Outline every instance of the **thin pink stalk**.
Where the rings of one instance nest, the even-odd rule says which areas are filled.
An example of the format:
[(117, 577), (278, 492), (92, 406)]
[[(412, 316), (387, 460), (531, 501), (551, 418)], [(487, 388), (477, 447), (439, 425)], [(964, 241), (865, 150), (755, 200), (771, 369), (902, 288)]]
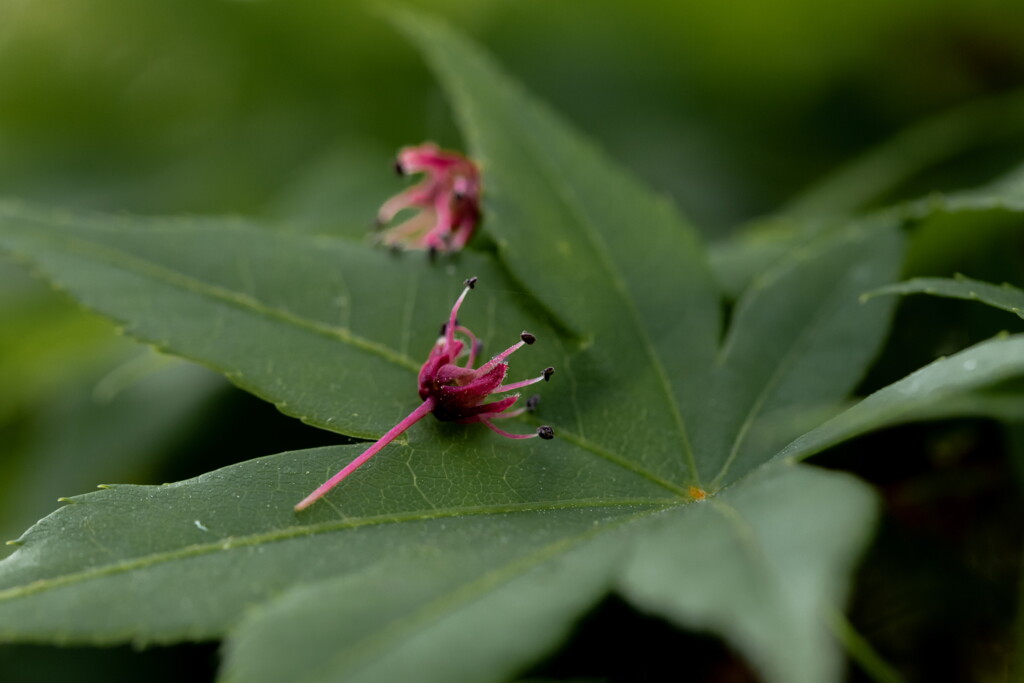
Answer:
[(505, 350), (492, 358), (478, 369), (479, 374), (484, 374), (492, 369), (513, 353), (524, 346), (527, 342), (520, 341)]
[(507, 385), (503, 385), (496, 388), (493, 393), (502, 393), (516, 390), (545, 380), (545, 378), (542, 374), (541, 376), (525, 380)]
[(464, 365), (465, 368), (472, 369), (481, 346), (480, 342), (477, 338), (469, 329), (459, 325), (457, 327), (457, 331), (467, 336), (469, 340), (469, 352), (468, 357)]
[(548, 381), (555, 371), (553, 367), (547, 367), (539, 377), (529, 379), (506, 385), (502, 385), (494, 389), (492, 393), (501, 393), (515, 390), (543, 381)]
[(451, 311), (448, 323), (446, 326), (446, 341), (449, 346), (454, 345), (454, 337), (457, 325), (456, 319), (458, 311), (467, 295), (470, 290), (475, 285), (476, 279), (475, 277), (466, 281), (466, 285), (462, 292), (456, 301)]
[(316, 489), (308, 496), (295, 506), (295, 511), (300, 511), (306, 508), (319, 499), (383, 448), (417, 422), (431, 413), (434, 407), (434, 401), (433, 397), (427, 397), (422, 404), (390, 430), (358, 457)]
[(489, 420), (514, 418), (531, 411), (526, 406), (515, 410), (493, 414), (488, 417)]
[(493, 431), (505, 437), (515, 439), (523, 439), (534, 438), (538, 436), (538, 433), (520, 434), (515, 434), (507, 432), (497, 427), (489, 420), (483, 420), (482, 422)]

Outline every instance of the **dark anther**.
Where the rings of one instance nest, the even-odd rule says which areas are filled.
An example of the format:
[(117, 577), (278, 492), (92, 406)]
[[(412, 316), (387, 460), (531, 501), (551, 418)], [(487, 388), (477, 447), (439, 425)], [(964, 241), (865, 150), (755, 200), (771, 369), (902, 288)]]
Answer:
[(460, 201), (464, 200), (466, 196), (465, 193), (457, 190), (453, 192), (453, 197), (456, 201)]
[(446, 322), (441, 325), (439, 332), (439, 336), (443, 337), (444, 336), (446, 335), (447, 329), (447, 322)]
[(396, 160), (394, 166), (395, 171), (397, 175), (401, 177), (405, 176), (405, 170), (400, 160)]
[(464, 281), (465, 286), (469, 287), (470, 289), (474, 288), (478, 278), (476, 277), (472, 277)]
[(545, 425), (537, 428), (537, 435), (541, 438), (546, 440), (550, 440), (554, 438), (554, 430), (549, 426)]
[(521, 334), (521, 339), (524, 343), (528, 345), (532, 345), (536, 341), (536, 337), (532, 334), (528, 332), (524, 331)]
[(428, 259), (431, 263), (432, 262), (436, 261), (438, 253), (438, 248), (432, 244), (427, 251)]
[(474, 344), (474, 351), (475, 355), (479, 356), (483, 349), (483, 343), (481, 340), (477, 339)]
[(547, 367), (543, 372), (544, 381), (549, 381), (551, 377), (555, 371), (553, 367)]
[(535, 411), (540, 401), (540, 395), (533, 395), (527, 399), (526, 403), (526, 407), (527, 411)]

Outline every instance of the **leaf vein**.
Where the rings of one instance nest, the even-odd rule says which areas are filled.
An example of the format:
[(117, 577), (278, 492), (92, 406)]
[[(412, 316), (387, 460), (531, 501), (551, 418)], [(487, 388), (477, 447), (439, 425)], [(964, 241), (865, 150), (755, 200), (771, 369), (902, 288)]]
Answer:
[(159, 282), (186, 292), (227, 304), (244, 311), (301, 328), (307, 331), (332, 338), (378, 356), (398, 366), (415, 372), (419, 370), (419, 363), (381, 344), (352, 333), (349, 329), (327, 324), (302, 316), (290, 311), (265, 304), (253, 296), (201, 280), (135, 255), (80, 238), (74, 238), (68, 241), (48, 240), (60, 250), (95, 259), (115, 268)]
[[(298, 526), (242, 536), (229, 536), (210, 543), (197, 544), (94, 567), (87, 570), (66, 574), (0, 590), (0, 602), (17, 599), (59, 588), (105, 577), (142, 569), (173, 561), (193, 558), (213, 553), (364, 527), (388, 524), (408, 523), (466, 516), (479, 516), (607, 507), (650, 506), (660, 509), (677, 505), (679, 501), (671, 499), (639, 498), (635, 499), (583, 499), (572, 501), (452, 508), (416, 512), (400, 515), (383, 515)], [(25, 545), (17, 552), (23, 552), (32, 546)]]
[(586, 211), (570, 185), (564, 181), (560, 173), (537, 147), (533, 136), (527, 134), (523, 137), (530, 142), (528, 149), (536, 164), (549, 180), (549, 186), (553, 188), (563, 204), (581, 227), (583, 236), (592, 247), (633, 322), (642, 347), (651, 364), (668, 405), (681, 441), (692, 484), (699, 486), (699, 474), (692, 446), (682, 413), (664, 366), (659, 357), (623, 277), (608, 252), (608, 248), (594, 227)]

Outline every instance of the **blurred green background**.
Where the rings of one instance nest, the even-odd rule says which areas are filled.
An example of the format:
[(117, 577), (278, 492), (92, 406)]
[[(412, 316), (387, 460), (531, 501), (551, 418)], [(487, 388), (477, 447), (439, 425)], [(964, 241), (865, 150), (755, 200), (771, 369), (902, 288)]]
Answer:
[[(811, 191), (853, 158), (873, 160), (870, 174), (838, 189), (841, 210), (877, 206), (929, 192), (979, 185), (1024, 162), (1024, 4), (1007, 0), (869, 0), (845, 4), (798, 0), (717, 2), (480, 0), (409, 2), (436, 11), (487, 46), (513, 74), (649, 184), (670, 196), (713, 242), (755, 218), (791, 209), (813, 214), (835, 196)], [(280, 223), (281, 229), (361, 236), (379, 203), (399, 187), (389, 161), (397, 147), (429, 139), (459, 148), (458, 132), (442, 95), (417, 54), (373, 10), (374, 4), (324, 1), (128, 0), (0, 0), (0, 195), (69, 208), (172, 214), (242, 214)], [(57, 504), (53, 500), (111, 480), (150, 483), (177, 479), (250, 457), (339, 440), (286, 420), (203, 369), (164, 358), (115, 335), (113, 326), (77, 308), (9, 261), (0, 262), (0, 528), (10, 539)], [(866, 563), (853, 616), (882, 653), (914, 677), (961, 671), (975, 680), (1000, 680), (1010, 656), (1020, 532), (992, 521), (1020, 511), (1017, 489), (1000, 478), (1024, 440), (987, 422), (966, 422), (901, 433), (902, 469), (877, 472), (860, 464), (864, 443), (831, 459), (915, 500), (915, 523), (947, 505), (948, 476), (976, 473), (969, 500), (984, 499), (988, 507), (963, 513), (992, 547), (976, 549), (977, 535), (901, 525), (900, 506), (890, 507), (878, 547)], [(127, 649), (93, 651), (23, 647), (0, 649), (0, 681), (41, 680), (75, 671), (78, 680), (210, 677), (216, 660), (212, 646), (134, 653)], [(952, 345), (970, 343), (1012, 323), (966, 304), (926, 302), (901, 308), (896, 335), (864, 389), (899, 376)], [(612, 600), (588, 618), (574, 643), (537, 675), (617, 677), (615, 662), (581, 664), (571, 655), (629, 618), (646, 645), (641, 656), (656, 660), (658, 643), (675, 652), (703, 652), (708, 680), (749, 674), (722, 646), (693, 635), (684, 637)], [(917, 272), (945, 276), (960, 268), (976, 278), (1022, 282), (1020, 224), (982, 225), (969, 241), (937, 230), (915, 250)], [(921, 588), (915, 599), (892, 606), (892, 586)], [(967, 586), (952, 603), (937, 607), (953, 584)], [(905, 561), (884, 549), (921, 547)], [(960, 644), (963, 623), (982, 635)], [(919, 567), (932, 553), (942, 561)]]

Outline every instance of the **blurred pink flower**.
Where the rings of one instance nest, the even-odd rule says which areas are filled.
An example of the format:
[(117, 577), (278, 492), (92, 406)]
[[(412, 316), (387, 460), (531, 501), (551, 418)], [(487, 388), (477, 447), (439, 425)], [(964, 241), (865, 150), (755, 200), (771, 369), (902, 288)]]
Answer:
[(386, 201), (378, 211), (377, 225), (382, 226), (390, 222), (403, 209), (411, 208), (420, 209), (417, 214), (380, 234), (380, 241), (392, 247), (428, 250), (432, 252), (448, 252), (461, 250), (472, 236), (480, 219), (480, 198), (481, 188), (478, 168), (474, 163), (459, 153), (440, 149), (436, 144), (428, 142), (418, 146), (403, 148), (397, 156), (395, 167), (399, 175), (424, 173), (425, 177), (418, 183)]

